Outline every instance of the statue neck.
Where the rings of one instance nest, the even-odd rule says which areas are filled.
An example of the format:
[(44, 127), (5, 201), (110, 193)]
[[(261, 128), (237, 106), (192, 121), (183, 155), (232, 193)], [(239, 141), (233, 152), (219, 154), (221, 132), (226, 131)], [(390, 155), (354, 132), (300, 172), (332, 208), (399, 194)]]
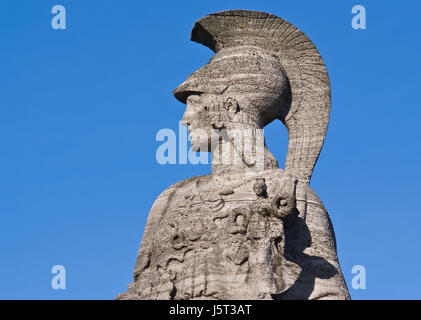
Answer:
[(211, 162), (212, 174), (233, 173), (252, 174), (261, 171), (269, 169), (279, 168), (277, 161), (268, 149), (264, 140), (263, 131), (261, 130), (257, 132), (255, 131), (251, 134), (244, 133), (242, 137), (238, 136), (239, 132), (230, 132), (219, 137), (219, 141), (211, 149)]

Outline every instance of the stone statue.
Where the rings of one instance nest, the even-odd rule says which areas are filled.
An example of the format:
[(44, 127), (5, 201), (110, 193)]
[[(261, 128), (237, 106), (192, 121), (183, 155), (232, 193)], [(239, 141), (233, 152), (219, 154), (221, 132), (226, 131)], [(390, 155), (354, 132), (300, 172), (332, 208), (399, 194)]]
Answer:
[[(187, 105), (182, 121), (189, 129), (192, 147), (201, 152), (211, 152), (212, 171), (210, 175), (190, 178), (169, 187), (156, 200), (149, 214), (134, 272), (134, 281), (128, 287), (128, 291), (119, 295), (116, 299), (350, 299), (337, 257), (335, 237), (329, 217), (322, 203), (309, 185), (313, 170), (324, 141), (330, 115), (330, 88), (328, 75), (323, 61), (314, 45), (303, 32), (281, 18), (262, 12), (236, 10), (211, 14), (197, 21), (192, 30), (191, 39), (212, 49), (215, 53), (209, 63), (192, 74), (173, 92), (176, 98)], [(265, 146), (262, 128), (277, 118), (288, 128), (289, 139), (285, 170), (279, 169), (278, 162)]]

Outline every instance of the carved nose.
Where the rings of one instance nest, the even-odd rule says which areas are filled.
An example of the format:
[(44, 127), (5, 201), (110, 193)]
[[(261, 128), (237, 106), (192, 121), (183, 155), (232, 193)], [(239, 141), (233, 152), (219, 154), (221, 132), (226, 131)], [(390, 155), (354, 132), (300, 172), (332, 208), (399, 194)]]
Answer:
[(191, 120), (191, 114), (186, 110), (181, 120), (181, 124), (185, 126), (190, 126), (192, 121)]

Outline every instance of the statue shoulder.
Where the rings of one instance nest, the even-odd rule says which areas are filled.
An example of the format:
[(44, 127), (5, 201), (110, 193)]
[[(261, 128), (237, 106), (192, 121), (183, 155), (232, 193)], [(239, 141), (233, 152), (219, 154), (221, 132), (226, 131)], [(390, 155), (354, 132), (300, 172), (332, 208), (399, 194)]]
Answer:
[(195, 176), (178, 182), (170, 186), (163, 191), (161, 193), (156, 199), (153, 204), (148, 216), (147, 222), (146, 229), (160, 221), (161, 218), (165, 213), (170, 205), (175, 202), (179, 200), (181, 196), (194, 186), (196, 185), (197, 181), (201, 179), (206, 178), (206, 176)]
[(155, 200), (150, 210), (147, 220), (145, 234), (150, 227), (150, 226), (154, 225), (161, 220), (161, 218), (165, 213), (171, 203), (178, 200), (183, 193), (186, 193), (189, 188), (193, 185), (195, 185), (198, 180), (205, 176), (195, 176), (178, 182), (171, 185), (161, 192)]
[(154, 234), (156, 234), (156, 230), (161, 220), (162, 220), (171, 204), (176, 201), (179, 201), (181, 194), (185, 193), (188, 188), (195, 184), (198, 180), (204, 176), (195, 176), (176, 183), (170, 186), (160, 193), (160, 195), (156, 198), (148, 215), (141, 245), (139, 251), (134, 273), (134, 279), (136, 279), (142, 271), (146, 268), (149, 263), (151, 249), (153, 245)]
[(170, 200), (174, 197), (174, 195), (181, 193), (197, 183), (197, 181), (203, 178), (205, 178), (208, 176), (195, 176), (175, 183), (171, 185), (161, 192), (157, 198), (156, 199), (152, 207), (151, 212), (158, 204), (158, 207), (161, 203), (166, 202)]

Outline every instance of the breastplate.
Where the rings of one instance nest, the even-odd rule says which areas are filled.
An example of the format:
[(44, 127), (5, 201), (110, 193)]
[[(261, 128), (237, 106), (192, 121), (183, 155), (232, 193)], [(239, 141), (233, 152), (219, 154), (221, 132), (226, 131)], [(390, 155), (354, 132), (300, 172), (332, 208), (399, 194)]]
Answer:
[(249, 177), (236, 176), (229, 179), (225, 177), (219, 181), (215, 176), (194, 178), (174, 190), (153, 227), (153, 239), (138, 262), (136, 278), (132, 290), (142, 299), (268, 299), (289, 289), (299, 276), (301, 269), (297, 264), (286, 259), (284, 255), (285, 237), (284, 229), (296, 219), (295, 182), (291, 177), (281, 174), (269, 177), (263, 173)]

